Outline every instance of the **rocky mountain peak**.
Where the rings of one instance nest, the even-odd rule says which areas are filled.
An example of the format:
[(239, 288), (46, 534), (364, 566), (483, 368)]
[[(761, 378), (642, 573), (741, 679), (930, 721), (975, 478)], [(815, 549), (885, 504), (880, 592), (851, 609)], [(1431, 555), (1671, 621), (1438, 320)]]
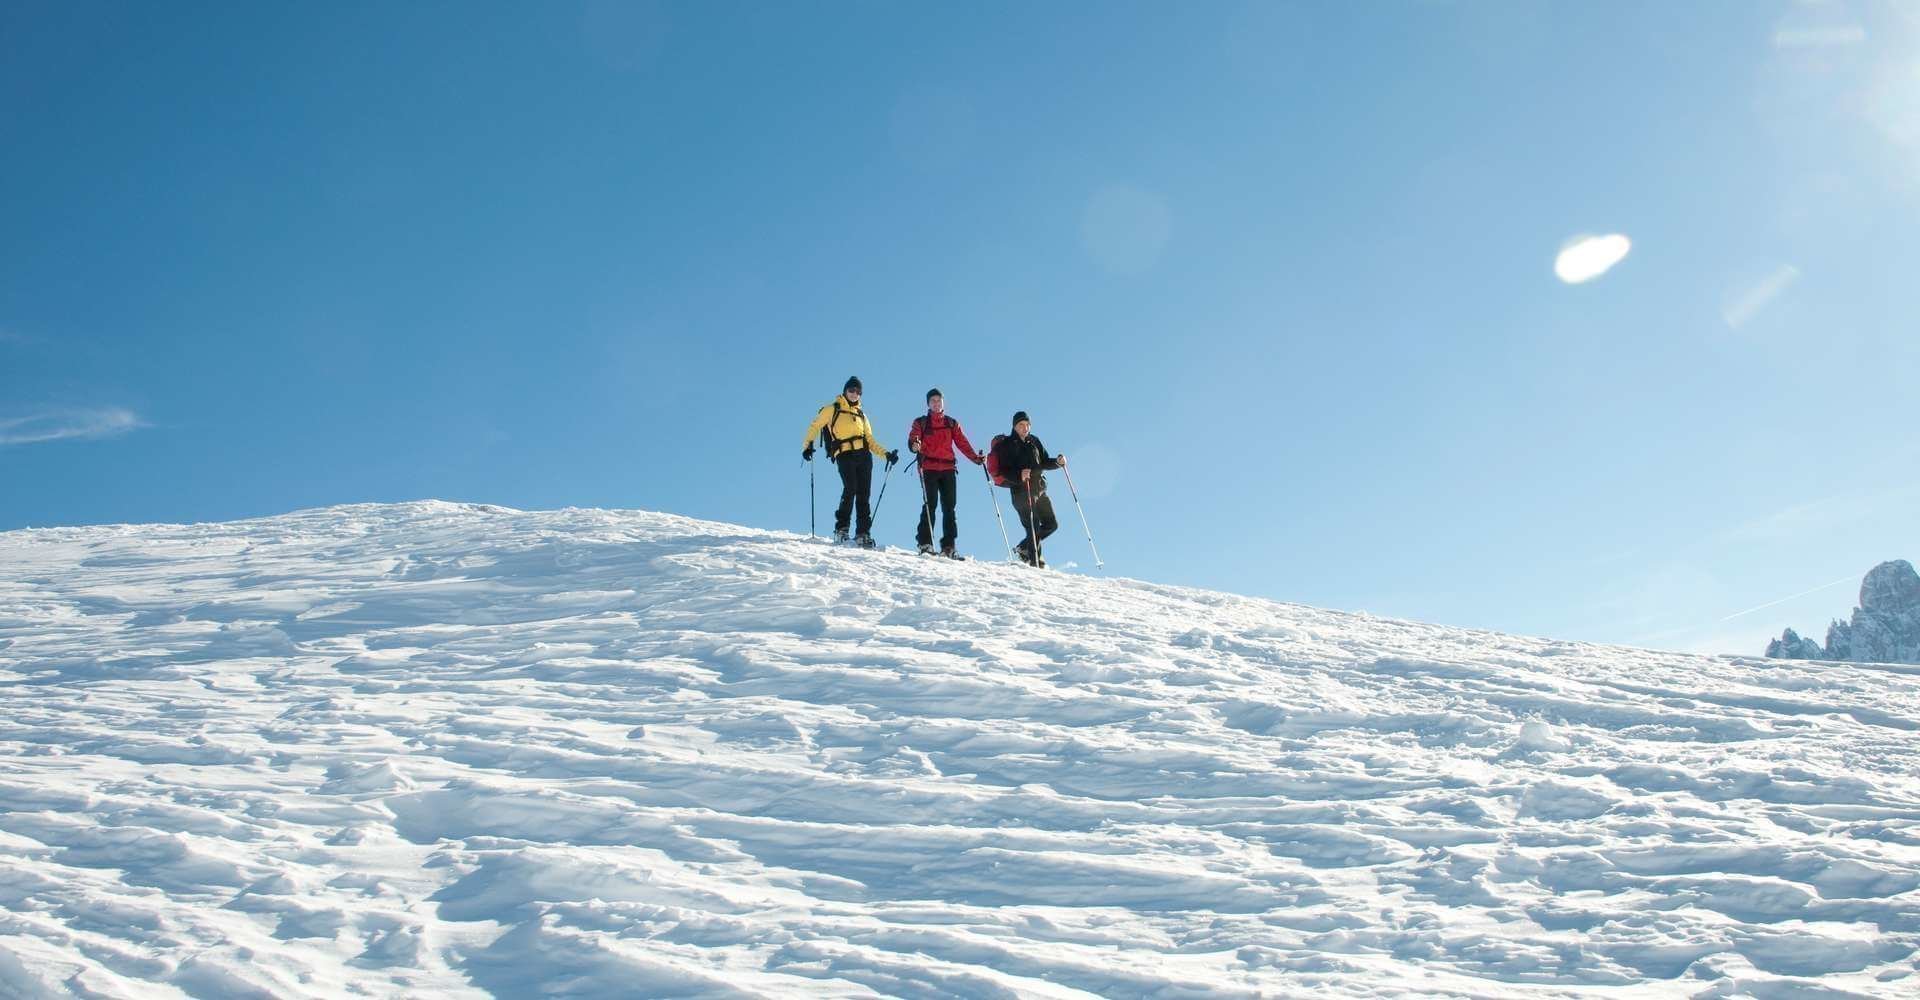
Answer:
[(1907, 560), (1890, 560), (1877, 565), (1864, 578), (1860, 592), (1859, 605), (1862, 610), (1891, 613), (1910, 612), (1920, 608), (1920, 575)]
[(1779, 639), (1770, 642), (1765, 655), (1775, 658), (1873, 662), (1920, 663), (1920, 575), (1907, 560), (1891, 560), (1877, 565), (1864, 576), (1858, 605), (1849, 620), (1831, 622), (1824, 646), (1787, 628)]

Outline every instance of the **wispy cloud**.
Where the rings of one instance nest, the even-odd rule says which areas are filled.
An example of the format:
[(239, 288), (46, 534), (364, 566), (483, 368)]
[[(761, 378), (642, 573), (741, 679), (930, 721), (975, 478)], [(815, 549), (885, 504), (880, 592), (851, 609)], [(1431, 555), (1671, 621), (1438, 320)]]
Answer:
[(1722, 317), (1727, 326), (1737, 330), (1753, 320), (1775, 299), (1798, 280), (1801, 273), (1798, 268), (1788, 264), (1782, 264), (1764, 278), (1741, 289), (1730, 297), (1722, 309)]
[(1599, 636), (1608, 641), (1623, 641), (1633, 645), (1668, 646), (1675, 636), (1691, 636), (1695, 630), (1687, 609), (1717, 605), (1727, 589), (1721, 580), (1703, 568), (1685, 560), (1673, 559), (1649, 566), (1636, 573), (1614, 575), (1604, 581), (1602, 591), (1583, 601), (1586, 613), (1593, 617), (1575, 634)]
[(1631, 250), (1631, 241), (1625, 235), (1612, 234), (1601, 236), (1585, 235), (1577, 236), (1567, 242), (1558, 253), (1554, 266), (1555, 275), (1566, 284), (1580, 284), (1600, 277), (1625, 258)]
[[(1819, 532), (1828, 532), (1839, 526), (1858, 523), (1887, 513), (1893, 509), (1909, 505), (1920, 497), (1920, 485), (1907, 485), (1894, 488), (1843, 493), (1793, 505), (1734, 525), (1721, 534), (1720, 540), (1750, 544), (1781, 541)], [(1899, 456), (1904, 460), (1910, 460), (1910, 456)]]
[(1865, 28), (1858, 24), (1830, 24), (1817, 26), (1781, 27), (1775, 30), (1772, 41), (1776, 49), (1816, 48), (1857, 45), (1864, 43), (1868, 36)]
[(1860, 99), (1864, 114), (1896, 149), (1902, 150), (1910, 157), (1920, 157), (1920, 66), (1909, 60), (1890, 61), (1878, 68), (1876, 81), (1869, 86)]
[(1761, 611), (1853, 581), (1857, 577), (1850, 575), (1824, 584), (1741, 611), (1730, 614), (1720, 619), (1722, 623)]
[(82, 440), (112, 437), (145, 426), (137, 415), (125, 408), (109, 408), (53, 410), (21, 417), (0, 419), (0, 447), (70, 440)]

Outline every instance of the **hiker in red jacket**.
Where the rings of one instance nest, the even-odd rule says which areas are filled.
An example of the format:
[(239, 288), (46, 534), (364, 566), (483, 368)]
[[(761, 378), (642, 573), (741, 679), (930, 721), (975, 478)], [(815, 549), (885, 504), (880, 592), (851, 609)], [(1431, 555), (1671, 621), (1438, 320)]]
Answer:
[(972, 447), (957, 421), (945, 415), (943, 394), (936, 387), (927, 392), (928, 413), (913, 420), (908, 439), (908, 447), (917, 454), (921, 469), (923, 510), (915, 533), (920, 554), (933, 554), (932, 531), (936, 504), (942, 513), (941, 555), (959, 559), (954, 548), (957, 535), (955, 508), (957, 497), (955, 448), (976, 466), (986, 460)]

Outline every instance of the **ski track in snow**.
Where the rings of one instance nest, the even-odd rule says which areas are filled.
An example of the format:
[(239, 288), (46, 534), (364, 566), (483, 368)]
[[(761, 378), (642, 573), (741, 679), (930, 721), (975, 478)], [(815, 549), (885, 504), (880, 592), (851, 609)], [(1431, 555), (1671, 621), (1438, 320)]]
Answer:
[(1475, 996), (1920, 997), (1920, 674), (1911, 668), (1685, 656), (1415, 624), (1129, 581), (835, 548), (801, 537), (644, 512), (542, 512), (432, 502), (335, 508), (230, 524), (24, 530), (0, 537), (0, 996), (895, 996), (904, 997)]

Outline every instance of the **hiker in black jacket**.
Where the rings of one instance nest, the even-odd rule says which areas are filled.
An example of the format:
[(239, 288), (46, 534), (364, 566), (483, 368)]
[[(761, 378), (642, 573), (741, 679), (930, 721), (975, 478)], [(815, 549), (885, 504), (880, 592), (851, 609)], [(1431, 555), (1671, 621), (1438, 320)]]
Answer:
[(1016, 548), (1020, 559), (1031, 566), (1046, 566), (1042, 557), (1043, 540), (1057, 529), (1057, 520), (1046, 492), (1044, 470), (1066, 468), (1066, 455), (1050, 456), (1041, 441), (1030, 433), (1031, 423), (1027, 413), (1021, 411), (1014, 414), (1011, 434), (1001, 439), (995, 450), (996, 467), (1010, 492), (1012, 505), (1028, 534)]

